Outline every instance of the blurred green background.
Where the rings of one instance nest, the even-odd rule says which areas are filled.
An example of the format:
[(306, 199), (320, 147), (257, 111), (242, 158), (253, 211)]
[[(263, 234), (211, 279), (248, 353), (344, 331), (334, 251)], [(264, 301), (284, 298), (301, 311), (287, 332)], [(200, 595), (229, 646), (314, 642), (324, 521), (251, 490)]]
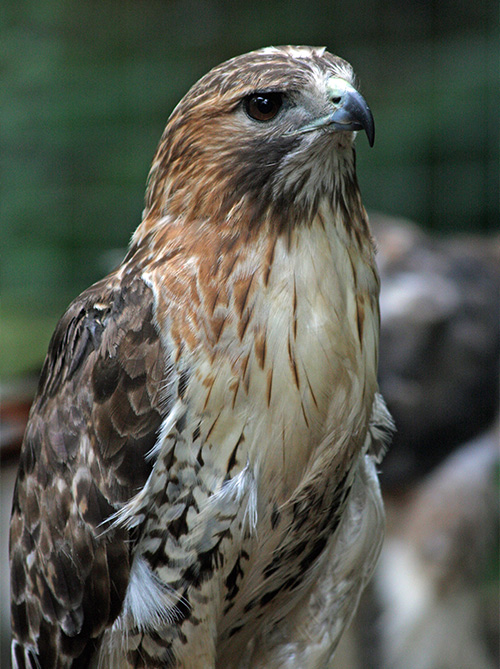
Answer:
[(1, 68), (0, 205), (1, 244), (0, 263), (0, 374), (5, 378), (37, 367), (43, 358), (52, 329), (69, 300), (112, 268), (119, 260), (141, 215), (144, 187), (152, 156), (170, 111), (192, 83), (214, 65), (234, 55), (269, 44), (298, 43), (321, 45), (351, 61), (376, 119), (377, 139), (372, 151), (362, 136), (358, 142), (359, 174), (366, 208), (412, 219), (437, 232), (489, 232), (498, 229), (498, 56), (498, 3), (492, 0), (462, 1), (387, 0), (337, 1), (159, 0), (2, 0), (0, 11)]

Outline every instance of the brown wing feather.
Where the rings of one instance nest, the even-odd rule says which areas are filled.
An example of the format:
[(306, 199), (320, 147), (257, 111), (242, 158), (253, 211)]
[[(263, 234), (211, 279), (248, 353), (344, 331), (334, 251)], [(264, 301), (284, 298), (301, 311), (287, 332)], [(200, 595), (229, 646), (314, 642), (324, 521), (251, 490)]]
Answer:
[(20, 667), (40, 666), (45, 669), (82, 666), (103, 631), (119, 615), (128, 581), (129, 554), (133, 539), (125, 529), (104, 530), (103, 522), (144, 485), (152, 465), (145, 456), (154, 445), (162, 418), (168, 409), (168, 399), (162, 396), (160, 388), (165, 387), (165, 357), (153, 320), (153, 303), (151, 291), (137, 275), (116, 274), (95, 285), (75, 300), (61, 320), (53, 336), (24, 439), (13, 504), (10, 543), (12, 578), (12, 623), (14, 639), (14, 664)]

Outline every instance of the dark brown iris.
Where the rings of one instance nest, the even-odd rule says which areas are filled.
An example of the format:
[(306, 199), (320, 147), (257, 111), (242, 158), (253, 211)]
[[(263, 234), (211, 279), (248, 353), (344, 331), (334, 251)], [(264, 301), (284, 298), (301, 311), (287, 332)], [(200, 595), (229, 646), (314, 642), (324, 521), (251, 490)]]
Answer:
[(248, 96), (245, 100), (245, 108), (248, 115), (252, 118), (259, 121), (267, 121), (273, 119), (279, 111), (282, 105), (282, 95), (279, 93), (258, 93)]

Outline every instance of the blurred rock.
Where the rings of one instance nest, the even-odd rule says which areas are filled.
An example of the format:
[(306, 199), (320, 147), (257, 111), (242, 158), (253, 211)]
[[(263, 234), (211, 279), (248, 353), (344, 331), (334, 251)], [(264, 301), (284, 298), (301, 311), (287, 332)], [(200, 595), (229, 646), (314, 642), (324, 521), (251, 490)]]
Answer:
[(380, 387), (397, 425), (397, 433), (382, 466), (382, 483), (385, 488), (402, 488), (428, 472), (460, 444), (487, 429), (492, 423), (498, 411), (500, 339), (500, 237), (463, 236), (439, 237), (430, 236), (410, 222), (374, 214), (370, 216), (379, 249), (378, 259), (381, 276), (381, 308)]
[(382, 613), (378, 622), (383, 659), (380, 666), (387, 669), (493, 669), (499, 666), (498, 593), (498, 544), (499, 508), (498, 504), (500, 463), (499, 432), (497, 427), (478, 439), (471, 442), (448, 457), (445, 462), (424, 479), (409, 498), (385, 500), (389, 524), (387, 537), (375, 578), (375, 586)]

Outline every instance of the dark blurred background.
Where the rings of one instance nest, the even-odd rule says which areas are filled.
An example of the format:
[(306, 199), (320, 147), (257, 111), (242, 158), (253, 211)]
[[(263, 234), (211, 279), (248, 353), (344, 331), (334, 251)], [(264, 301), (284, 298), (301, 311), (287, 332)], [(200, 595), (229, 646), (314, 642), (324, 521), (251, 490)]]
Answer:
[(497, 0), (275, 0), (3, 0), (0, 9), (0, 221), (1, 231), (0, 270), (0, 457), (2, 466), (0, 484), (0, 666), (8, 667), (8, 590), (6, 532), (19, 447), (37, 377), (55, 323), (71, 299), (118, 264), (141, 215), (145, 182), (154, 151), (171, 110), (190, 86), (210, 68), (229, 57), (263, 46), (289, 43), (323, 45), (351, 62), (377, 122), (374, 149), (360, 136), (357, 146), (359, 180), (380, 248), (382, 329), (380, 384), (399, 429), (381, 469), (389, 521), (388, 536), (377, 574), (334, 666), (343, 669), (493, 669), (499, 665), (498, 602), (498, 364), (500, 344), (499, 79), (499, 9)]

